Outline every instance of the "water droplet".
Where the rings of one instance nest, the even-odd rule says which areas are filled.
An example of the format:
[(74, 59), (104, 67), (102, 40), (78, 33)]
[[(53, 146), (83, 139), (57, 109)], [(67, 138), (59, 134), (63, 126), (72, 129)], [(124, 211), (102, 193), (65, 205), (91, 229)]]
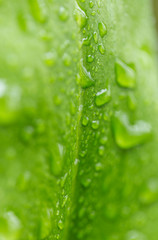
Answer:
[(90, 1), (89, 4), (90, 8), (93, 8), (94, 4), (93, 1)]
[(158, 197), (158, 180), (156, 179), (150, 179), (145, 189), (144, 189), (140, 195), (140, 199), (141, 203), (146, 204), (151, 204), (157, 201)]
[(65, 53), (64, 54), (62, 58), (64, 65), (68, 67), (69, 66), (71, 65), (71, 58), (69, 54)]
[(136, 84), (136, 73), (134, 69), (119, 59), (117, 59), (115, 64), (116, 74), (116, 80), (119, 86), (127, 88), (131, 88), (131, 89), (135, 88)]
[(104, 145), (106, 144), (108, 140), (107, 136), (104, 136), (100, 138), (100, 143)]
[(146, 236), (140, 232), (135, 230), (131, 230), (133, 231), (129, 231), (126, 235), (126, 238), (124, 239), (129, 240), (147, 240)]
[(95, 97), (95, 103), (97, 106), (101, 106), (107, 103), (111, 100), (111, 93), (110, 88), (106, 89), (103, 89), (98, 92)]
[(104, 149), (105, 151), (104, 146), (100, 146), (99, 149), (99, 155), (102, 156), (104, 155)]
[(93, 122), (92, 120), (92, 125), (91, 125), (94, 130), (98, 129), (99, 127), (99, 121), (98, 120), (94, 120)]
[(103, 38), (107, 33), (107, 29), (106, 25), (102, 22), (100, 22), (99, 24), (98, 22), (98, 27), (100, 36)]
[(117, 144), (120, 148), (127, 149), (137, 146), (139, 144), (145, 143), (146, 141), (150, 139), (151, 135), (151, 125), (148, 123), (141, 120), (137, 121), (135, 124), (131, 125), (129, 121), (129, 119), (126, 113), (120, 111), (115, 113), (112, 119), (112, 124), (115, 140)]
[(89, 121), (89, 118), (85, 116), (82, 118), (82, 124), (83, 126), (87, 126)]
[(65, 174), (61, 179), (61, 180), (60, 184), (62, 188), (64, 187), (68, 174), (66, 172)]
[(103, 167), (101, 163), (96, 163), (95, 168), (96, 171), (101, 171)]
[(42, 211), (42, 215), (40, 221), (40, 235), (41, 239), (42, 239), (48, 236), (51, 230), (51, 224), (52, 226), (51, 221), (51, 214), (52, 210), (50, 209), (44, 209), (46, 210)]
[(63, 230), (64, 226), (63, 221), (61, 220), (59, 220), (58, 224), (58, 228), (61, 230)]
[(64, 208), (68, 199), (68, 195), (67, 195), (65, 196), (64, 196), (62, 204), (62, 208)]
[(94, 81), (92, 77), (90, 71), (89, 73), (85, 67), (84, 68), (83, 62), (83, 58), (80, 63), (80, 83), (82, 88), (87, 88), (94, 85), (95, 82)]
[(136, 109), (136, 99), (133, 93), (129, 93), (128, 98), (127, 100), (129, 109), (133, 111)]
[(93, 16), (95, 16), (96, 12), (94, 11), (92, 11), (91, 14)]
[(87, 62), (91, 63), (92, 62), (94, 61), (94, 56), (90, 55), (88, 55), (87, 58)]
[(69, 16), (67, 11), (68, 10), (64, 8), (66, 7), (60, 7), (59, 12), (59, 16), (60, 20), (65, 22), (65, 20), (66, 22)]
[(91, 185), (91, 179), (89, 178), (84, 178), (86, 179), (82, 179), (81, 182), (82, 186), (86, 188), (89, 187), (90, 183)]
[(4, 124), (5, 125), (13, 123), (17, 119), (19, 115), (20, 105), (21, 94), (21, 90), (19, 87), (15, 86), (7, 86), (7, 85), (3, 79), (0, 79), (0, 124)]
[(55, 64), (55, 60), (56, 60), (55, 54), (54, 54), (51, 52), (47, 52), (45, 55), (44, 60), (46, 65), (49, 66), (53, 66)]
[(44, 23), (46, 20), (47, 15), (46, 14), (47, 11), (46, 10), (45, 5), (43, 0), (28, 0), (30, 7), (30, 8), (32, 15), (36, 21), (41, 22), (39, 23)]
[(81, 29), (86, 26), (87, 22), (87, 18), (88, 19), (84, 11), (80, 8), (78, 7), (80, 6), (78, 6), (75, 11), (75, 19), (77, 23), (80, 28)]
[(10, 240), (14, 240), (19, 239), (21, 230), (21, 223), (19, 219), (14, 213), (15, 212), (10, 211), (8, 212), (7, 212), (1, 217), (0, 218), (0, 239), (4, 240), (6, 239)]
[(98, 49), (99, 51), (103, 56), (105, 53), (105, 49), (102, 43), (98, 45)]
[(25, 32), (26, 31), (28, 27), (27, 22), (27, 20), (23, 12), (19, 12), (17, 16), (17, 18), (18, 24), (20, 29)]
[(98, 39), (97, 32), (94, 32), (93, 35), (94, 42), (97, 44), (98, 43)]
[(90, 36), (82, 39), (82, 44), (86, 46), (89, 46), (90, 44), (91, 38), (93, 37)]

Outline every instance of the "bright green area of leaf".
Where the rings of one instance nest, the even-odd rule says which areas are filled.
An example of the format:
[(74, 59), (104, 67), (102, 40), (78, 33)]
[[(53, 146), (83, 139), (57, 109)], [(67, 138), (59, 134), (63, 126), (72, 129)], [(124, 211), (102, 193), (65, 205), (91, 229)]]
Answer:
[(102, 0), (84, 1), (62, 0), (8, 1), (0, 0), (0, 7), (0, 153), (0, 239), (7, 240), (73, 239), (100, 240), (157, 240), (158, 234), (157, 226), (158, 222), (158, 176), (157, 172), (158, 162), (158, 152), (157, 147), (158, 137), (157, 122), (158, 112), (155, 45), (153, 21), (150, 0)]

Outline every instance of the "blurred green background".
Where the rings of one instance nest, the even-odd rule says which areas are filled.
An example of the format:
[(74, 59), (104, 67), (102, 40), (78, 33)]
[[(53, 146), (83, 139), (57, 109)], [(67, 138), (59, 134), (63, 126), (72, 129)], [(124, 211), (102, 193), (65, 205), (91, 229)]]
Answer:
[(156, 16), (156, 20), (157, 32), (158, 30), (158, 0), (153, 0), (154, 11)]

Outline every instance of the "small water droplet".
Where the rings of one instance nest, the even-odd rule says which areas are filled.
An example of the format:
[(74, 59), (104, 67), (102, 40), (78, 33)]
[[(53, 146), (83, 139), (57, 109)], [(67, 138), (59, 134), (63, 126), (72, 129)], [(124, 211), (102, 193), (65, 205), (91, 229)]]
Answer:
[(89, 118), (85, 116), (82, 118), (82, 124), (83, 126), (87, 126), (89, 121)]
[(68, 174), (66, 172), (65, 174), (61, 179), (61, 180), (60, 184), (62, 188), (64, 187)]
[(68, 199), (68, 195), (67, 195), (63, 197), (62, 208), (64, 208)]
[(127, 149), (134, 147), (140, 144), (144, 143), (150, 139), (151, 135), (151, 125), (148, 123), (141, 120), (137, 121), (135, 124), (131, 125), (129, 121), (129, 119), (126, 113), (120, 111), (115, 113), (112, 119), (112, 124), (115, 140), (117, 144), (120, 148)]
[(133, 93), (129, 93), (128, 98), (127, 100), (129, 109), (133, 111), (136, 109), (136, 99)]
[(104, 146), (100, 146), (99, 149), (99, 155), (102, 156), (104, 155), (104, 150), (105, 150)]
[(91, 63), (92, 62), (94, 61), (94, 56), (92, 55), (88, 55), (87, 58), (87, 62)]
[(106, 144), (108, 140), (107, 136), (104, 136), (100, 138), (100, 143), (104, 145)]
[(61, 230), (63, 230), (64, 226), (63, 221), (61, 220), (59, 220), (58, 224), (58, 228)]
[(101, 171), (103, 167), (103, 165), (99, 162), (100, 163), (96, 163), (95, 168), (96, 171)]
[(60, 20), (65, 22), (65, 20), (66, 22), (69, 16), (66, 8), (62, 6), (61, 8), (60, 6), (59, 12), (59, 16)]
[(147, 184), (147, 185), (140, 195), (140, 199), (141, 203), (146, 204), (151, 204), (157, 201), (158, 197), (158, 180), (156, 179), (150, 179)]
[(107, 103), (111, 100), (111, 93), (110, 88), (106, 89), (103, 89), (98, 92), (95, 97), (95, 103), (97, 106), (101, 106)]
[(45, 55), (44, 60), (46, 65), (49, 66), (53, 66), (55, 64), (55, 60), (56, 60), (55, 54), (54, 54), (51, 52), (47, 52)]
[(92, 120), (92, 125), (91, 125), (94, 130), (98, 129), (99, 127), (99, 121), (98, 120), (94, 120), (93, 122)]
[(115, 64), (116, 74), (116, 80), (119, 86), (127, 88), (131, 88), (131, 89), (135, 88), (136, 84), (136, 73), (134, 69), (122, 61), (123, 60), (117, 59)]
[(93, 35), (94, 42), (97, 44), (98, 43), (98, 39), (97, 32), (94, 32)]
[(82, 186), (86, 188), (90, 186), (89, 185), (91, 184), (91, 179), (89, 178), (82, 179), (84, 178), (82, 178), (81, 182)]
[(65, 53), (64, 54), (62, 58), (64, 65), (68, 67), (69, 66), (71, 65), (71, 58), (69, 54)]
[(92, 11), (91, 14), (93, 16), (97, 15), (96, 14), (96, 11)]
[(106, 25), (102, 22), (100, 22), (99, 24), (98, 22), (98, 27), (100, 36), (103, 38), (107, 33), (107, 29)]
[(105, 53), (105, 49), (102, 43), (98, 45), (98, 49), (99, 51), (103, 56)]
[(90, 1), (89, 4), (90, 8), (93, 8), (94, 4), (93, 1)]
[(83, 58), (80, 63), (80, 83), (82, 88), (87, 88), (93, 86), (95, 82), (94, 81), (92, 77), (90, 71), (89, 73), (85, 67), (84, 68), (83, 62)]
[(89, 46), (90, 45), (91, 37), (92, 39), (91, 34), (90, 36), (82, 39), (82, 44), (86, 46)]

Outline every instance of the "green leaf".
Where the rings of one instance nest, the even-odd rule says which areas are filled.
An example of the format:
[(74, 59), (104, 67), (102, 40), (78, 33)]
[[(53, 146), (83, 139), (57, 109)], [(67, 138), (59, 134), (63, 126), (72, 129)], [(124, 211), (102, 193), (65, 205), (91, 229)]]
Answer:
[(104, 0), (66, 0), (29, 0), (12, 2), (1, 0), (0, 7), (0, 155), (0, 240), (52, 240), (56, 239), (67, 240), (74, 240), (79, 239), (94, 240), (158, 240), (158, 176), (157, 172), (158, 162), (158, 154), (157, 145), (158, 139), (157, 120), (158, 116), (157, 85), (157, 72), (156, 39), (150, 0), (120, 0), (116, 1)]

